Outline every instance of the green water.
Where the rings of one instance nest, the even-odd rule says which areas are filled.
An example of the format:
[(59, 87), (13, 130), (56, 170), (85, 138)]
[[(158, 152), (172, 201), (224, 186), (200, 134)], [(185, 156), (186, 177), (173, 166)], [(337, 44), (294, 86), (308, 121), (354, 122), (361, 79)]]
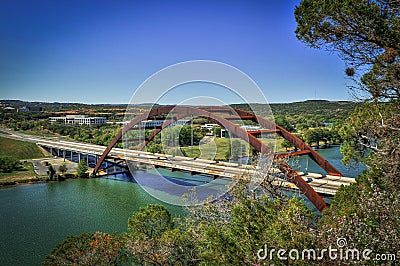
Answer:
[[(145, 192), (135, 183), (126, 182), (102, 178), (98, 179), (76, 180), (47, 184), (24, 185), (0, 189), (0, 221), (1, 225), (0, 231), (1, 240), (0, 245), (0, 265), (40, 265), (47, 254), (54, 248), (56, 244), (64, 239), (69, 235), (98, 231), (107, 232), (122, 232), (127, 230), (127, 220), (134, 212), (150, 203), (160, 203)], [(169, 205), (167, 207), (173, 215), (183, 215), (182, 208)]]

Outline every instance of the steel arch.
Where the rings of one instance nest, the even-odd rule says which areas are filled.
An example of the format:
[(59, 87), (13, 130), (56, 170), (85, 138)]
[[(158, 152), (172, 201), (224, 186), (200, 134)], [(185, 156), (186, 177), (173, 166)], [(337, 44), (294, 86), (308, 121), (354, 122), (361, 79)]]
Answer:
[[(111, 150), (122, 137), (124, 133), (131, 129), (142, 121), (156, 116), (168, 114), (176, 111), (179, 115), (176, 120), (191, 116), (202, 117), (222, 126), (238, 137), (246, 141), (259, 152), (263, 154), (273, 153), (268, 146), (239, 126), (229, 120), (234, 118), (225, 118), (212, 112), (227, 112), (232, 114), (232, 110), (236, 113), (238, 119), (244, 119), (251, 120), (259, 124), (266, 129), (277, 129), (274, 131), (292, 143), (299, 149), (309, 156), (329, 174), (341, 176), (341, 173), (319, 154), (298, 138), (286, 130), (272, 122), (266, 119), (253, 114), (249, 112), (238, 109), (232, 109), (218, 107), (211, 107), (197, 108), (186, 106), (165, 106), (156, 108), (136, 117), (121, 129), (107, 147), (98, 161), (92, 173), (96, 175), (100, 168), (102, 163), (107, 157)], [(327, 207), (326, 203), (302, 177), (283, 160), (277, 160), (277, 166), (300, 190), (314, 205), (320, 211)], [(139, 146), (142, 150), (150, 140), (163, 129), (175, 121), (165, 121), (160, 128), (154, 129), (148, 138)], [(274, 158), (280, 158), (280, 155), (274, 154)]]

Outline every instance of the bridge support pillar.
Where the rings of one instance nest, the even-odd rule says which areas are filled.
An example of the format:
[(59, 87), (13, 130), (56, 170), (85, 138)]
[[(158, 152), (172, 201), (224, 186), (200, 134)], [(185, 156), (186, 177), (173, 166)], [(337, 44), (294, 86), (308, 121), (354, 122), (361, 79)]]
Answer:
[(73, 151), (71, 150), (70, 156), (70, 160), (73, 161)]
[(65, 163), (66, 150), (63, 150), (63, 159)]
[(81, 160), (81, 154), (82, 153), (78, 152), (78, 164)]

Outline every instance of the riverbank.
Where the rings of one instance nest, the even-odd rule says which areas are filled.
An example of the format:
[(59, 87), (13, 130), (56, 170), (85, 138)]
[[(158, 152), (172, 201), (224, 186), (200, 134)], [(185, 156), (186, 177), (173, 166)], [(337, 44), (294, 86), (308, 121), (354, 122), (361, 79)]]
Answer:
[[(54, 182), (63, 181), (67, 179), (76, 179), (77, 163), (66, 160), (65, 161), (61, 158), (38, 158), (40, 159), (21, 160), (21, 168), (10, 173), (0, 173), (0, 188), (3, 187), (14, 186), (24, 184), (32, 184)], [(61, 175), (59, 179), (50, 180), (47, 174), (48, 165), (52, 165), (57, 174), (60, 175), (58, 171), (59, 167), (65, 163), (67, 169), (66, 173)]]

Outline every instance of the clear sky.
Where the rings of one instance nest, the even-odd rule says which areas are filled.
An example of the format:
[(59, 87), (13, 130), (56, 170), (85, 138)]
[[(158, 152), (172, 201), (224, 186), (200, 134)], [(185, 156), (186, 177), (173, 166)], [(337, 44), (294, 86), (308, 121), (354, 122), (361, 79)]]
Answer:
[(192, 1), (153, 1), (47, 0), (14, 0), (0, 2), (0, 99), (17, 99), (31, 101), (101, 103), (128, 103), (135, 89), (149, 76), (161, 69), (175, 63), (197, 59), (215, 60), (229, 64), (248, 74), (262, 89), (269, 102), (290, 102), (310, 99), (351, 100), (346, 84), (343, 62), (335, 55), (322, 50), (311, 49), (296, 39), (294, 32), (296, 25), (293, 13), (298, 1), (283, 0), (245, 1), (218, 1), (214, 0)]

